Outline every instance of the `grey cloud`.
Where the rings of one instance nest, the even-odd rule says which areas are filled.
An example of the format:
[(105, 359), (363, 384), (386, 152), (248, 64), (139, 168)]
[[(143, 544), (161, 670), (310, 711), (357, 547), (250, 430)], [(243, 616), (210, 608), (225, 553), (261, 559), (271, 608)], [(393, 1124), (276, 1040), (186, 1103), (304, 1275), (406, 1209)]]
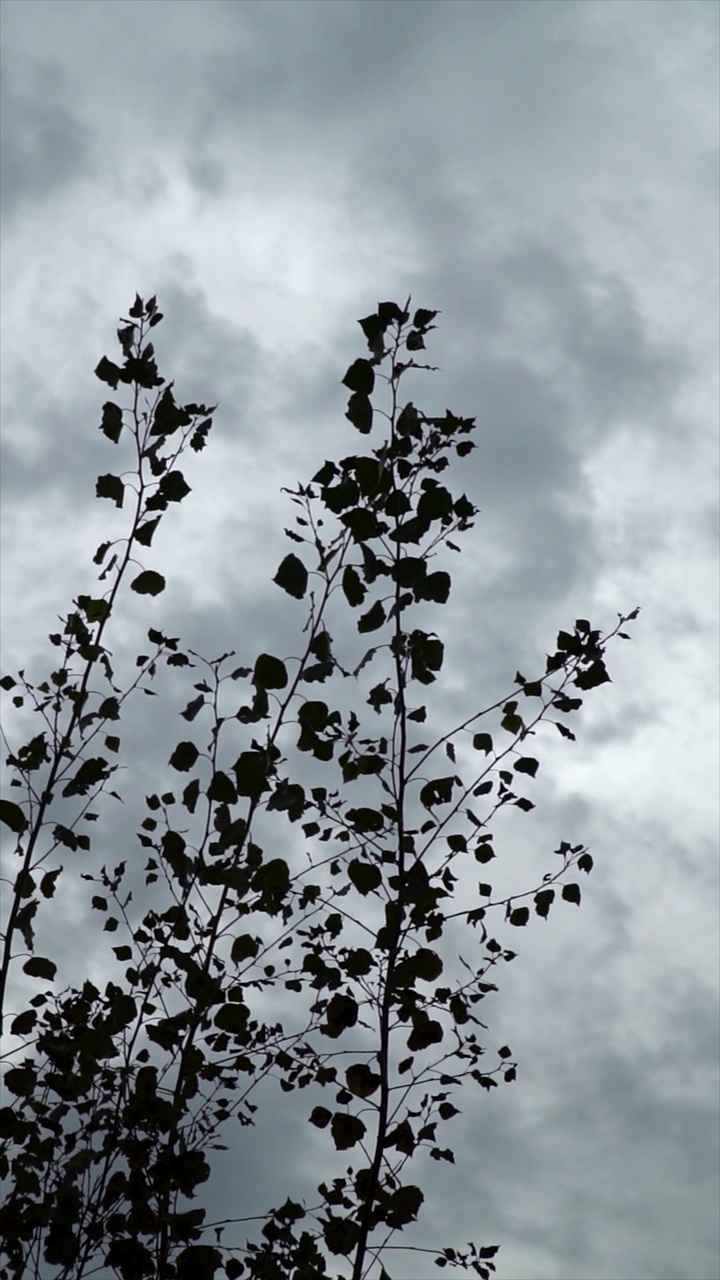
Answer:
[(89, 131), (62, 101), (62, 77), (53, 66), (36, 66), (33, 78), (35, 82), (33, 91), (16, 86), (17, 78), (5, 59), (0, 75), (0, 192), (3, 217), (17, 217), (23, 206), (50, 199), (71, 183), (90, 172)]
[[(715, 89), (716, 8), (706, 4), (607, 4), (495, 0), (346, 3), (75, 3), (2, 2), (7, 11), (3, 178), (8, 246), (19, 245), (19, 276), (33, 273), (20, 218), (60, 201), (84, 175), (118, 200), (114, 243), (141, 244), (148, 200), (186, 199), (181, 173), (189, 178), (191, 207), (228, 221), (215, 255), (244, 253), (234, 239), (234, 210), (271, 208), (295, 250), (295, 192), (337, 211), (347, 263), (362, 244), (368, 261), (356, 303), (321, 340), (299, 321), (296, 348), (268, 353), (267, 334), (225, 319), (200, 275), (192, 215), (183, 252), (168, 257), (160, 226), (153, 279), (133, 282), (145, 294), (156, 291), (166, 319), (157, 336), (161, 371), (175, 378), (178, 397), (220, 403), (207, 455), (221, 445), (227, 469), (216, 481), (239, 495), (217, 532), (222, 598), (196, 606), (192, 540), (156, 548), (169, 585), (154, 616), (165, 631), (208, 655), (233, 647), (244, 665), (262, 650), (283, 654), (296, 644), (299, 609), (271, 584), (293, 508), (244, 512), (241, 462), (248, 454), (276, 486), (307, 480), (324, 459), (359, 448), (343, 417), (342, 373), (364, 346), (355, 321), (385, 296), (442, 309), (427, 355), (442, 371), (407, 379), (407, 395), (423, 408), (478, 416), (477, 449), (452, 478), (482, 510), (462, 557), (449, 562), (458, 590), (437, 626), (448, 636), (447, 675), (435, 709), (439, 718), (461, 719), (470, 697), (510, 685), (516, 666), (533, 675), (559, 627), (583, 612), (603, 572), (636, 563), (629, 547), (620, 566), (603, 564), (584, 471), (589, 459), (622, 425), (675, 444), (686, 425), (675, 406), (700, 363), (691, 333), (658, 340), (658, 316), (614, 252), (619, 239), (589, 244), (595, 217), (622, 236), (685, 180), (715, 208), (715, 154), (695, 127)], [(640, 833), (600, 812), (593, 796), (557, 799), (554, 774), (541, 777), (538, 811), (503, 833), (503, 873), (520, 851), (554, 848), (557, 827), (600, 852), (582, 912), (583, 947), (564, 942), (560, 920), (526, 939), (487, 1016), (489, 1046), (507, 1041), (520, 1053), (520, 1082), (490, 1098), (463, 1093), (453, 1131), (458, 1166), (427, 1171), (429, 1218), (406, 1242), (461, 1243), (469, 1234), (502, 1246), (498, 1273), (507, 1280), (705, 1280), (716, 1273), (715, 1016), (704, 973), (669, 982), (683, 956), (668, 956), (655, 990), (636, 1007), (638, 1038), (655, 1037), (651, 1049), (632, 1053), (622, 987), (650, 968), (638, 942), (638, 911), (617, 864), (632, 857)], [(106, 389), (92, 378), (92, 361), (113, 350), (115, 313), (131, 300), (103, 300), (102, 341), (70, 397), (51, 395), (41, 364), (6, 362), (3, 477), (7, 514), (68, 512), (80, 520), (94, 507), (94, 477), (111, 466), (112, 450), (96, 429)], [(213, 1214), (261, 1212), (286, 1193), (311, 1198), (325, 1147), (308, 1137), (305, 1097), (270, 1094), (256, 1128), (231, 1135), (206, 1198)], [(140, 700), (124, 727), (124, 757), (148, 789), (160, 787), (169, 750), (186, 733), (183, 679), (167, 679), (168, 698)], [(688, 937), (694, 908), (715, 890), (697, 870), (699, 852), (676, 846), (652, 814), (636, 818), (660, 868), (682, 868)], [(615, 687), (617, 715), (579, 734), (587, 748), (615, 739), (625, 745), (665, 707), (630, 687)], [(130, 845), (139, 905), (144, 863), (134, 830), (144, 815), (142, 795), (106, 828), (104, 854), (118, 860)], [(170, 532), (222, 494), (203, 478), (204, 456), (187, 476), (195, 490)], [(666, 209), (662, 244), (679, 247), (692, 225), (687, 197), (672, 227)], [(252, 261), (244, 273), (272, 296), (283, 306), (285, 282)], [(117, 662), (133, 664), (139, 622), (125, 617)], [(418, 1280), (417, 1256), (389, 1254), (394, 1280)], [(77, 202), (79, 272), (95, 186)], [(13, 434), (21, 422), (31, 424), (41, 444), (33, 456)], [(63, 311), (76, 326), (85, 306), (71, 297)], [(51, 618), (19, 639), (29, 652)], [(647, 510), (655, 498), (640, 475), (637, 490)], [(674, 645), (673, 618), (662, 618), (658, 632)], [(283, 827), (280, 846), (294, 850), (294, 828)], [(359, 639), (345, 618), (337, 642)], [(641, 510), (635, 529), (653, 538)]]

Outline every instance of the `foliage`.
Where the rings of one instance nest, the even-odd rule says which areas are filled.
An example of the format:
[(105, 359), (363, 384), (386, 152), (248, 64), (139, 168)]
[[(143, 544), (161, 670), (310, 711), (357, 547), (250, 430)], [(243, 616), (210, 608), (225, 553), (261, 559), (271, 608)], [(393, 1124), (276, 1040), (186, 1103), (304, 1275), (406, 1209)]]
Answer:
[[(472, 527), (477, 508), (448, 485), (449, 463), (470, 454), (474, 419), (428, 416), (398, 396), (401, 380), (417, 363), (437, 312), (386, 302), (360, 322), (369, 349), (345, 373), (348, 420), (361, 436), (381, 435), (374, 447), (322, 465), (309, 483), (289, 492), (297, 514), (274, 582), (305, 609), (294, 656), (264, 652), (240, 666), (232, 653), (205, 660), (153, 626), (129, 683), (117, 682), (108, 639), (124, 590), (153, 599), (165, 589), (165, 577), (143, 563), (164, 514), (190, 493), (179, 459), (206, 446), (214, 407), (176, 403), (173, 385), (159, 376), (149, 332), (162, 320), (155, 300), (136, 299), (118, 331), (121, 363), (103, 358), (94, 372), (129, 404), (106, 401), (99, 427), (109, 444), (131, 455), (97, 481), (97, 495), (128, 514), (126, 535), (96, 548), (100, 587), (78, 599), (51, 642), (58, 654), (49, 677), (34, 685), (23, 672), (0, 682), (18, 712), (36, 717), (29, 740), (8, 752), (11, 794), (0, 811), (14, 847), (1, 976), (3, 1007), (15, 972), (5, 1067), (6, 1104), (0, 1109), (0, 1172), (10, 1187), (0, 1214), (0, 1277), (123, 1277), (319, 1280), (332, 1274), (384, 1277), (387, 1240), (417, 1220), (425, 1198), (410, 1169), (420, 1151), (441, 1164), (455, 1158), (440, 1129), (457, 1115), (460, 1086), (490, 1091), (517, 1072), (509, 1047), (485, 1049), (479, 1012), (501, 966), (515, 956), (489, 928), (493, 908), (515, 929), (548, 913), (558, 897), (578, 905), (581, 889), (568, 873), (590, 871), (593, 859), (583, 846), (562, 843), (541, 883), (510, 899), (494, 898), (491, 885), (474, 878), (495, 859), (492, 826), (503, 808), (533, 809), (527, 793), (540, 766), (529, 744), (543, 721), (572, 740), (566, 721), (588, 691), (607, 681), (604, 637), (583, 618), (560, 634), (542, 672), (529, 679), (518, 673), (507, 695), (432, 739), (430, 699), (444, 663), (444, 644), (427, 619), (450, 595), (451, 576), (439, 555)], [(256, 1087), (271, 1079), (281, 1091), (308, 1090), (307, 1118), (337, 1155), (337, 1176), (319, 1184), (315, 1205), (285, 1199), (267, 1213), (256, 1238), (246, 1240), (193, 1204), (233, 1119), (243, 1127), (232, 1146), (251, 1141)], [(164, 666), (191, 680), (181, 740), (172, 744), (166, 790), (150, 795), (137, 837), (146, 859), (140, 892), (126, 860), (109, 868), (101, 853), (121, 760), (133, 769), (124, 755), (119, 726), (129, 698), (154, 695), (153, 683)], [(47, 954), (64, 887), (76, 894), (84, 884), (106, 950), (107, 984), (61, 987), (60, 965)], [(431, 1253), (438, 1265), (491, 1277), (497, 1246)], [(456, 954), (459, 935), (473, 937), (473, 966)], [(387, 413), (372, 403), (377, 379), (385, 385)]]

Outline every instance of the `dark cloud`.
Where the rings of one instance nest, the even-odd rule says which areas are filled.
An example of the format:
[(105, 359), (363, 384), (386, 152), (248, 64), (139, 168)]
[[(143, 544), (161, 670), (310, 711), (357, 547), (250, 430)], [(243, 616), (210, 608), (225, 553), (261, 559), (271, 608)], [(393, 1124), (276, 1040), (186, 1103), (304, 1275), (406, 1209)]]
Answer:
[[(490, 1098), (465, 1092), (452, 1130), (457, 1166), (425, 1169), (429, 1214), (405, 1242), (458, 1244), (469, 1234), (502, 1246), (500, 1275), (515, 1280), (704, 1280), (716, 1272), (716, 1021), (696, 936), (714, 890), (708, 799), (698, 782), (691, 835), (683, 831), (684, 776), (703, 776), (711, 622), (699, 568), (714, 555), (716, 522), (705, 433), (716, 406), (707, 354), (716, 344), (716, 225), (702, 238), (716, 205), (716, 5), (515, 0), (290, 2), (3, 0), (3, 556), (12, 590), (8, 649), (46, 666), (45, 636), (58, 610), (87, 585), (98, 526), (116, 516), (93, 498), (95, 479), (119, 458), (97, 429), (107, 389), (91, 375), (102, 350), (113, 357), (115, 316), (139, 292), (156, 293), (166, 318), (156, 335), (161, 373), (175, 379), (177, 398), (220, 403), (207, 450), (187, 467), (193, 494), (163, 525), (151, 558), (169, 580), (152, 621), (208, 657), (232, 648), (247, 666), (261, 650), (286, 657), (299, 648), (304, 611), (271, 583), (294, 511), (279, 487), (308, 481), (323, 460), (357, 450), (339, 379), (364, 346), (356, 321), (385, 297), (441, 310), (427, 355), (440, 372), (412, 374), (402, 390), (426, 411), (478, 417), (477, 448), (452, 478), (482, 510), (460, 556), (449, 558), (455, 590), (437, 625), (447, 633), (446, 681), (430, 699), (432, 724), (452, 724), (542, 665), (558, 628), (589, 614), (597, 626), (652, 596), (640, 657), (628, 661), (578, 735), (542, 767), (536, 813), (505, 823), (499, 884), (536, 869), (566, 835), (589, 841), (598, 862), (582, 906), (526, 932), (487, 1017), (489, 1046), (508, 1040), (521, 1057), (521, 1080)], [(205, 1200), (217, 1217), (259, 1213), (288, 1194), (310, 1199), (329, 1162), (300, 1098), (267, 1091), (255, 1127), (232, 1134)], [(171, 747), (189, 732), (179, 717), (193, 674), (161, 677), (162, 698), (137, 700), (124, 725), (122, 795), (103, 819), (103, 858), (130, 857), (138, 907), (145, 902), (143, 854), (134, 837), (148, 791), (162, 788)], [(71, 974), (104, 967), (101, 957), (74, 947), (87, 910), (80, 898), (53, 915), (54, 944)], [(118, 672), (131, 672), (148, 620), (129, 604), (114, 642)], [(417, 1254), (389, 1253), (394, 1280), (418, 1280)], [(339, 611), (332, 633), (351, 652), (360, 642), (353, 619)], [(289, 857), (303, 854), (289, 825), (276, 838)], [(667, 886), (678, 875), (678, 902), (669, 921)], [(347, 702), (366, 693), (361, 682), (338, 693)]]
[(14, 69), (5, 57), (0, 72), (0, 207), (4, 218), (18, 217), (23, 207), (45, 202), (61, 193), (66, 187), (93, 171), (89, 149), (90, 135), (88, 129), (63, 102), (65, 95), (64, 76), (52, 63), (33, 67), (33, 87), (20, 86)]

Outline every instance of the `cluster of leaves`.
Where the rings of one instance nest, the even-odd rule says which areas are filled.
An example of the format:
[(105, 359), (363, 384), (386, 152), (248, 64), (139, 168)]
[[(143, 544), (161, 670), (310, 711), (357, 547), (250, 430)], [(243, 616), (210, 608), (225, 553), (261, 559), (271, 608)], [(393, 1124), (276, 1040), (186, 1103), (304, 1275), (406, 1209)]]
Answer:
[[(15, 835), (17, 866), (4, 940), (3, 999), (12, 965), (21, 962), (23, 1007), (10, 1014), (11, 1047), (4, 1081), (14, 1101), (0, 1109), (0, 1175), (12, 1184), (0, 1216), (0, 1278), (34, 1275), (80, 1278), (99, 1265), (120, 1278), (246, 1277), (250, 1280), (323, 1280), (331, 1257), (351, 1275), (389, 1278), (382, 1259), (389, 1239), (417, 1220), (425, 1196), (406, 1168), (421, 1150), (438, 1162), (455, 1160), (437, 1131), (459, 1113), (453, 1100), (464, 1083), (488, 1090), (515, 1078), (516, 1066), (505, 1044), (487, 1054), (478, 1012), (500, 964), (515, 957), (488, 929), (488, 912), (499, 909), (511, 927), (524, 927), (533, 911), (546, 920), (556, 895), (579, 904), (580, 886), (567, 873), (593, 867), (585, 847), (560, 844), (558, 865), (539, 884), (508, 901), (481, 880), (468, 904), (466, 867), (486, 867), (495, 857), (491, 824), (503, 807), (533, 808), (523, 788), (539, 769), (526, 744), (543, 720), (571, 739), (565, 717), (581, 707), (579, 694), (606, 682), (605, 637), (579, 618), (532, 680), (518, 673), (508, 694), (428, 744), (428, 694), (443, 669), (444, 645), (425, 619), (450, 597), (451, 576), (435, 559), (472, 525), (477, 510), (465, 494), (453, 495), (447, 479), (450, 462), (470, 454), (474, 419), (427, 416), (398, 395), (402, 377), (416, 368), (437, 312), (384, 302), (360, 323), (370, 352), (346, 370), (347, 419), (363, 438), (383, 422), (377, 447), (323, 464), (310, 483), (290, 492), (297, 514), (274, 582), (306, 608), (300, 653), (280, 656), (264, 652), (240, 667), (231, 653), (207, 661), (153, 627), (129, 687), (116, 685), (105, 634), (125, 580), (136, 594), (159, 595), (165, 580), (153, 569), (130, 570), (168, 508), (190, 492), (177, 463), (184, 450), (204, 447), (213, 409), (175, 403), (172, 384), (160, 379), (147, 332), (161, 320), (155, 301), (137, 300), (118, 332), (123, 363), (102, 359), (95, 374), (112, 388), (129, 387), (131, 407), (105, 403), (100, 428), (111, 444), (131, 443), (135, 467), (98, 478), (97, 495), (121, 506), (134, 495), (128, 535), (96, 550), (102, 593), (79, 598), (54, 643), (63, 653), (50, 679), (34, 687), (23, 673), (0, 682), (19, 709), (27, 701), (45, 727), (7, 757), (16, 799), (3, 801), (0, 816)], [(246, 1131), (254, 1122), (256, 1086), (272, 1080), (282, 1091), (309, 1090), (308, 1119), (340, 1155), (339, 1176), (318, 1186), (314, 1205), (287, 1200), (266, 1214), (258, 1240), (226, 1241), (230, 1224), (213, 1224), (193, 1201), (232, 1118)], [(116, 723), (135, 690), (148, 694), (160, 665), (202, 672), (181, 715), (188, 727), (171, 749), (169, 789), (149, 796), (137, 838), (148, 856), (139, 895), (126, 861), (89, 870), (100, 799), (109, 789), (122, 751)], [(91, 981), (55, 992), (56, 963), (35, 950), (35, 932), (52, 937), (48, 914), (64, 873), (74, 889), (84, 880), (116, 973), (101, 992)], [(497, 1246), (436, 1249), (435, 1263), (491, 1277)], [(453, 954), (454, 920), (474, 931), (474, 965)], [(387, 412), (372, 403), (378, 378), (386, 389)], [(360, 655), (355, 638), (372, 634), (372, 646)]]

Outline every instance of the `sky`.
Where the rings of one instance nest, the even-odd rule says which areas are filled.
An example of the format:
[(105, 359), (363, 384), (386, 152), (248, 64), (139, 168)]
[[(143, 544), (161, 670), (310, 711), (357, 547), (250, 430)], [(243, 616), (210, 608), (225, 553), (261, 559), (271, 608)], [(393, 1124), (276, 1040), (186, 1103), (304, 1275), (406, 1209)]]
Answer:
[[(718, 4), (706, 0), (1, 0), (2, 670), (45, 671), (54, 621), (90, 583), (90, 558), (110, 517), (94, 499), (95, 477), (110, 464), (97, 424), (106, 389), (92, 375), (101, 354), (115, 358), (115, 325), (136, 294), (156, 295), (166, 319), (156, 333), (161, 373), (176, 379), (178, 398), (220, 404), (208, 447), (186, 472), (193, 493), (152, 546), (169, 588), (156, 604), (158, 626), (205, 653), (277, 651), (296, 619), (270, 581), (287, 547), (281, 531), (292, 510), (281, 488), (308, 480), (323, 460), (356, 449), (340, 378), (365, 347), (356, 322), (385, 298), (440, 310), (428, 357), (440, 372), (418, 376), (408, 394), (427, 411), (477, 417), (477, 446), (457, 480), (482, 512), (453, 571), (442, 715), (488, 700), (520, 670), (541, 670), (558, 628), (586, 616), (604, 630), (639, 605), (632, 641), (609, 650), (610, 683), (586, 700), (573, 743), (544, 739), (534, 812), (507, 828), (507, 854), (533, 883), (561, 838), (587, 845), (596, 863), (582, 902), (512, 935), (517, 954), (487, 1015), (493, 1043), (509, 1042), (519, 1061), (518, 1081), (488, 1097), (463, 1096), (455, 1165), (433, 1170), (427, 1214), (413, 1239), (426, 1243), (500, 1243), (499, 1280), (713, 1280), (718, 1274), (718, 759), (718, 225)], [(309, 1135), (302, 1094), (266, 1107), (250, 1142), (228, 1151), (212, 1192), (216, 1203), (272, 1205), (287, 1194), (284, 1174), (307, 1196), (327, 1170), (327, 1150)], [(135, 728), (135, 768), (152, 770), (164, 752), (171, 711)], [(82, 902), (70, 901), (50, 924), (71, 968), (102, 971), (102, 957), (68, 948), (65, 911), (82, 926)], [(143, 623), (128, 601), (114, 644), (129, 653)], [(393, 1280), (425, 1280), (414, 1255), (391, 1254)]]

